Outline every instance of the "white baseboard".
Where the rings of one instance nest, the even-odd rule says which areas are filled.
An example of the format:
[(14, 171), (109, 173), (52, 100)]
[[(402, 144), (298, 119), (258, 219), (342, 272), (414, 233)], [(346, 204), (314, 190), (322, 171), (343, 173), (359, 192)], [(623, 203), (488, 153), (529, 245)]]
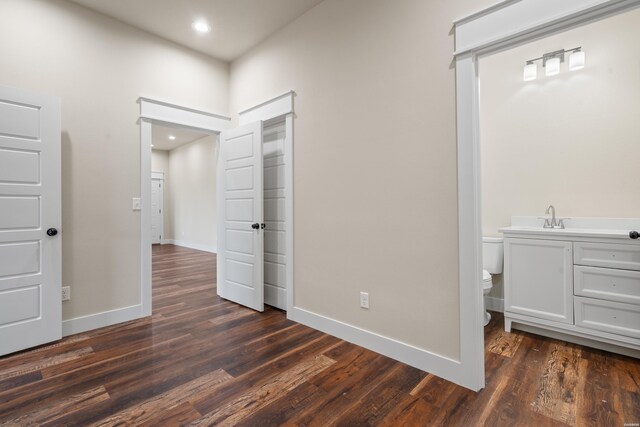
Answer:
[(499, 312), (504, 312), (504, 300), (500, 298), (485, 296), (485, 306), (486, 310), (494, 311)]
[(375, 333), (299, 308), (295, 307), (287, 313), (289, 319), (363, 347), (404, 363), (455, 383), (466, 387), (460, 362)]
[(188, 242), (186, 241), (171, 239), (164, 239), (161, 244), (171, 244), (192, 249), (213, 253), (217, 253), (217, 247), (213, 245), (206, 245)]
[(286, 310), (286, 290), (282, 288), (278, 287), (265, 283), (264, 290), (264, 303), (282, 310)]
[(142, 305), (136, 305), (98, 313), (62, 321), (62, 335), (66, 336), (84, 332), (91, 330), (129, 321), (142, 317)]

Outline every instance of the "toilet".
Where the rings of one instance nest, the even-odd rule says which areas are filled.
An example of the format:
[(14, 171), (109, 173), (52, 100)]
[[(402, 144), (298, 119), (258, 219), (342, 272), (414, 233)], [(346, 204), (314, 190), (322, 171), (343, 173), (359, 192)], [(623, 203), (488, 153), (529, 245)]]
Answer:
[[(483, 242), (482, 246), (483, 252), (483, 274), (481, 284), (483, 291), (483, 295), (488, 295), (492, 288), (492, 274), (501, 274), (503, 270), (503, 259), (504, 255), (503, 248), (503, 239), (498, 237), (483, 237)], [(489, 323), (491, 316), (486, 310), (486, 302), (483, 302), (483, 307), (485, 311), (484, 317), (485, 317), (484, 323), (485, 327)]]

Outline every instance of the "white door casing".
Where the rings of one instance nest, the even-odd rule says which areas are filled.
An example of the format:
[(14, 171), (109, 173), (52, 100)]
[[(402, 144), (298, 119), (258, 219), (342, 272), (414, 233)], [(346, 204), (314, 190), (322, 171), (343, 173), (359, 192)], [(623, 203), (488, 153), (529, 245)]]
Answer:
[(162, 243), (163, 227), (163, 179), (152, 179), (151, 200), (152, 222), (151, 220), (152, 236), (152, 244), (157, 244)]
[(54, 97), (33, 94), (17, 89), (0, 86), (0, 356), (60, 339), (62, 331), (61, 306), (61, 183), (60, 100)]
[(263, 166), (262, 122), (255, 122), (235, 129), (222, 132), (219, 140), (217, 202), (219, 219), (218, 223), (217, 292), (222, 297), (258, 311), (264, 311), (264, 293)]

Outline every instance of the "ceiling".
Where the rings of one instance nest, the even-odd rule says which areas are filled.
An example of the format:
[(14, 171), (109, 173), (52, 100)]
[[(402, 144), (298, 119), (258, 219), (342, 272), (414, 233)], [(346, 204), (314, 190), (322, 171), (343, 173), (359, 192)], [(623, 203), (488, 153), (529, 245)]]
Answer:
[[(152, 127), (152, 139), (153, 149), (158, 150), (170, 150), (208, 136), (209, 134), (194, 131), (180, 128), (168, 127), (154, 124)], [(175, 140), (169, 139), (169, 136), (174, 136)]]
[[(100, 0), (69, 0), (161, 37), (225, 61), (232, 61), (269, 36), (321, 2), (321, 0)], [(211, 27), (211, 33), (199, 34), (192, 29), (192, 23), (198, 19), (204, 19)]]

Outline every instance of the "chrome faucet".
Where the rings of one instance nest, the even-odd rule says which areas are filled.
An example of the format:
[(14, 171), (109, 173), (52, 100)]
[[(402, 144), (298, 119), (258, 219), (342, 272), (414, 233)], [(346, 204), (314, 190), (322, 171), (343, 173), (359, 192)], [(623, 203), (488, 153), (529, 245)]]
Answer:
[(555, 228), (557, 224), (556, 221), (556, 214), (555, 209), (553, 205), (551, 205), (546, 209), (545, 214), (548, 215), (551, 211), (552, 218), (550, 224), (548, 217), (545, 221), (544, 228)]
[(551, 213), (552, 217), (550, 222), (549, 218), (545, 218), (545, 222), (544, 223), (543, 228), (558, 228), (563, 229), (565, 228), (563, 219), (556, 220), (556, 215), (555, 206), (551, 205), (546, 209), (545, 214), (549, 215)]

